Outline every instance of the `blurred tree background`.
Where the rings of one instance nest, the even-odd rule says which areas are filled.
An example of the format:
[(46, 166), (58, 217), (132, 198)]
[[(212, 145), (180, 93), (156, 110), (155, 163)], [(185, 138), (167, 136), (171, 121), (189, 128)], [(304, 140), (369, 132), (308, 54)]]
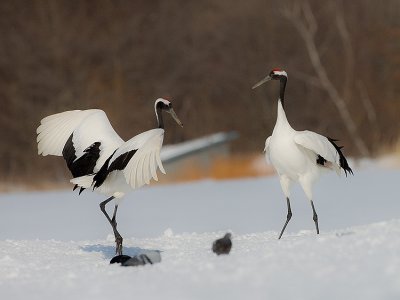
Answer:
[[(240, 139), (234, 143), (234, 151), (241, 153), (261, 152), (266, 138), (271, 132), (275, 122), (278, 84), (274, 82), (256, 90), (251, 89), (252, 85), (263, 77), (274, 67), (281, 67), (289, 73), (287, 92), (287, 113), (293, 127), (299, 130), (308, 129), (339, 139), (346, 153), (356, 156), (376, 154), (398, 142), (400, 109), (400, 0), (378, 0), (330, 1), (217, 0), (190, 1), (184, 0), (159, 1), (71, 0), (0, 1), (0, 129), (1, 179), (6, 180), (38, 180), (43, 177), (56, 179), (65, 176), (66, 169), (62, 160), (54, 158), (44, 158), (37, 155), (35, 131), (41, 119), (50, 114), (73, 109), (101, 108), (106, 112), (117, 132), (126, 139), (155, 125), (153, 103), (157, 97), (170, 96), (178, 114), (185, 125), (183, 130), (168, 120), (165, 143), (174, 143), (216, 132), (235, 130), (240, 133)], [(358, 147), (340, 115), (329, 88), (333, 88), (350, 113), (356, 134), (365, 145), (364, 151)], [(305, 29), (312, 33), (312, 40), (302, 37), (297, 16), (306, 24)], [(311, 60), (316, 54), (320, 60), (321, 66), (315, 66)], [(320, 71), (324, 72), (331, 85), (327, 87)], [(308, 42), (314, 43), (315, 48), (310, 50)]]

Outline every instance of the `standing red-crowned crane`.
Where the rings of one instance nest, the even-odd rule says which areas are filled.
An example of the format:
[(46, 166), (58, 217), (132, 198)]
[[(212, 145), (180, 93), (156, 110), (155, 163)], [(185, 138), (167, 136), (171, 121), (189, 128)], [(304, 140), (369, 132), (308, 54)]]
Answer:
[[(116, 244), (116, 253), (122, 256), (122, 245), (123, 239), (117, 230), (116, 217), (119, 201), (127, 192), (150, 183), (151, 179), (157, 180), (157, 167), (165, 174), (160, 157), (160, 152), (163, 142), (164, 132), (163, 111), (168, 112), (181, 127), (183, 125), (173, 110), (171, 102), (162, 98), (155, 100), (155, 111), (158, 127), (139, 134), (125, 142), (115, 131), (111, 125), (104, 111), (97, 109), (68, 111), (52, 115), (42, 119), (37, 131), (38, 153), (44, 156), (48, 155), (63, 156), (73, 176), (71, 182), (75, 184), (74, 190), (80, 186), (80, 194), (84, 189), (92, 188), (99, 192), (108, 196), (106, 200), (100, 203), (100, 208), (113, 228)], [(115, 198), (115, 205), (112, 219), (105, 210), (106, 204)]]
[(288, 213), (286, 221), (279, 236), (280, 240), (292, 216), (290, 204), (290, 188), (293, 182), (299, 182), (307, 197), (311, 204), (313, 212), (313, 218), (317, 233), (319, 233), (318, 217), (314, 206), (312, 189), (313, 185), (324, 170), (330, 169), (335, 170), (339, 175), (342, 168), (346, 175), (353, 172), (341, 150), (342, 147), (337, 146), (334, 140), (311, 131), (297, 131), (292, 128), (287, 119), (284, 109), (284, 102), (285, 90), (288, 76), (286, 72), (276, 67), (263, 79), (253, 86), (253, 89), (270, 80), (280, 80), (280, 94), (278, 102), (277, 120), (271, 136), (266, 139), (265, 148), (266, 157), (271, 163), (279, 175), (282, 189), (286, 197)]

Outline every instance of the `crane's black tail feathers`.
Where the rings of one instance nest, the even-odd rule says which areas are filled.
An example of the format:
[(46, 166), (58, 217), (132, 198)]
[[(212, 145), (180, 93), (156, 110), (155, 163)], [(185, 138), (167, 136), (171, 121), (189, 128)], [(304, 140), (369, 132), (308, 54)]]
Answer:
[[(85, 189), (86, 188), (80, 187), (79, 194), (80, 195)], [(75, 184), (73, 188), (73, 192), (74, 191), (79, 187), (78, 184)]]
[(341, 150), (343, 147), (344, 146), (339, 146), (334, 142), (338, 141), (337, 139), (333, 139), (328, 137), (329, 142), (334, 146), (338, 153), (340, 158), (339, 163), (340, 161), (340, 166), (344, 171), (347, 178), (348, 173), (354, 175), (352, 170), (349, 165), (346, 159)]

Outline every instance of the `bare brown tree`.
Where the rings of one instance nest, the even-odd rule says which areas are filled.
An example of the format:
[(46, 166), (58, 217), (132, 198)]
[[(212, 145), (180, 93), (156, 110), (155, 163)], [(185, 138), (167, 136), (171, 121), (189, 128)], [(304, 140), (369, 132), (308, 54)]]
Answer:
[[(310, 60), (321, 86), (325, 90), (336, 107), (343, 121), (359, 152), (363, 156), (369, 156), (370, 152), (364, 141), (358, 132), (357, 127), (350, 112), (346, 102), (350, 97), (351, 93), (351, 84), (354, 77), (354, 57), (348, 31), (342, 14), (338, 11), (336, 13), (336, 25), (345, 49), (346, 68), (343, 72), (345, 78), (343, 90), (341, 95), (330, 79), (327, 71), (321, 60), (320, 52), (317, 47), (314, 39), (318, 29), (318, 24), (308, 1), (296, 1), (289, 7), (282, 9), (282, 13), (295, 27), (302, 38), (307, 50)], [(317, 81), (314, 78), (312, 82)]]

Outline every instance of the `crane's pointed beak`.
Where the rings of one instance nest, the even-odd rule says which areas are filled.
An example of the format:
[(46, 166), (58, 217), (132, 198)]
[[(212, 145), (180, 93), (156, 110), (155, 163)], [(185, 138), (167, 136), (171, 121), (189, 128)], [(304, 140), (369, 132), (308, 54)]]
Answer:
[(170, 108), (168, 111), (176, 122), (177, 122), (177, 124), (181, 126), (182, 128), (183, 126), (182, 122), (181, 122), (173, 109), (174, 108)]
[(251, 88), (254, 89), (258, 87), (266, 82), (271, 80), (272, 79), (271, 76), (267, 75), (269, 76), (267, 76), (263, 79), (257, 83)]

